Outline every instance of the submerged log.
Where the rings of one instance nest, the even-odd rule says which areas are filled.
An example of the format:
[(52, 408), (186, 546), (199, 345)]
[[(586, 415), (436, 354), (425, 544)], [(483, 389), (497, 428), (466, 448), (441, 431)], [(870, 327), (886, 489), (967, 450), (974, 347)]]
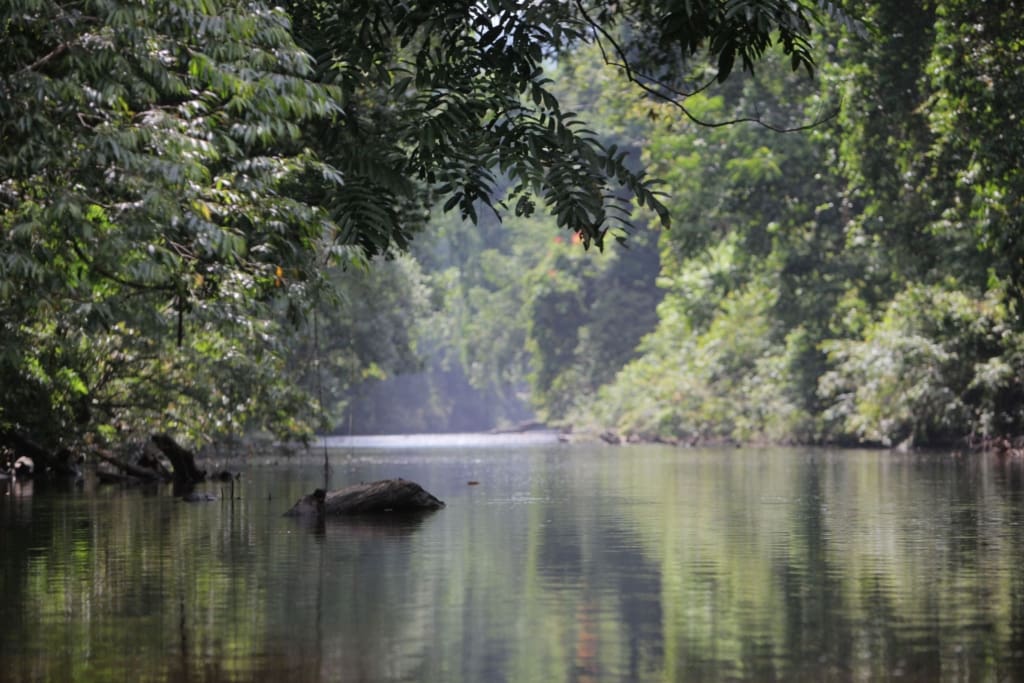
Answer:
[(443, 508), (445, 504), (414, 482), (398, 478), (358, 484), (330, 492), (319, 489), (303, 497), (287, 512), (285, 516), (308, 516), (312, 515), (335, 516), (388, 513), (403, 513), (429, 511)]
[(34, 475), (35, 467), (34, 461), (29, 457), (21, 454), (15, 461), (13, 468), (13, 472), (16, 477), (25, 478), (30, 478)]
[(18, 432), (8, 429), (0, 429), (0, 446), (14, 454), (15, 459), (22, 456), (28, 457), (41, 467), (45, 467), (54, 457), (49, 451), (31, 439)]

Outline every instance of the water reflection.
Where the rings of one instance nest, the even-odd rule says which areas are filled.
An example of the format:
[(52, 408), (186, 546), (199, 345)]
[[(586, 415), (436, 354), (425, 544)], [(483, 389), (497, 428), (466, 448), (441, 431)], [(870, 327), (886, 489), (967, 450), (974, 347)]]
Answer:
[(405, 537), (417, 531), (422, 525), (425, 519), (433, 515), (435, 511), (427, 511), (419, 513), (408, 513), (380, 515), (329, 517), (310, 515), (289, 518), (296, 529), (301, 529), (313, 534), (321, 541), (331, 538), (340, 543), (359, 542), (364, 540), (373, 542), (384, 539)]
[(449, 504), (437, 514), (379, 522), (350, 519), (310, 525), (281, 515), (296, 499), (322, 483), (323, 471), (316, 464), (252, 467), (234, 494), (214, 503), (188, 506), (162, 491), (16, 491), (8, 484), (0, 505), (0, 680), (359, 681), (621, 681), (1024, 680), (1024, 569), (1022, 565), (1022, 479), (1020, 462), (872, 453), (780, 450), (681, 451), (658, 447), (595, 449), (549, 445), (515, 449), (502, 448), (340, 452), (333, 456), (334, 485), (398, 475), (418, 481)]

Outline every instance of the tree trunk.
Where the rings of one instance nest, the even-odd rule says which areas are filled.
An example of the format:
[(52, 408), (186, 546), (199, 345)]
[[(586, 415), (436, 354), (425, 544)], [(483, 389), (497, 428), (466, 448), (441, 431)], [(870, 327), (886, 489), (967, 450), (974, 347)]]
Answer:
[(150, 439), (169, 460), (173, 468), (174, 483), (188, 487), (205, 480), (206, 474), (204, 470), (199, 470), (195, 463), (195, 455), (190, 451), (179, 445), (173, 438), (166, 434), (154, 434)]

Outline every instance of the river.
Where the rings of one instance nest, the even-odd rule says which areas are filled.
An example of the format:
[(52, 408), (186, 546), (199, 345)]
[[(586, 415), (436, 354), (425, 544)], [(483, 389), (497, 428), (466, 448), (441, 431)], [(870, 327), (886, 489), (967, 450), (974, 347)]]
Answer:
[(281, 516), (296, 499), (324, 483), (322, 454), (290, 458), (259, 454), (246, 460), (238, 483), (205, 485), (221, 499), (207, 503), (181, 503), (166, 489), (124, 489), (87, 485), (69, 491), (0, 481), (0, 681), (427, 681), (435, 683), (666, 681), (1024, 681), (1024, 500), (1021, 463), (987, 457), (809, 449), (678, 449), (662, 446), (567, 445), (527, 436), (337, 443), (329, 454), (331, 486), (398, 476), (414, 480), (447, 502), (447, 508), (419, 519), (359, 520), (312, 524)]

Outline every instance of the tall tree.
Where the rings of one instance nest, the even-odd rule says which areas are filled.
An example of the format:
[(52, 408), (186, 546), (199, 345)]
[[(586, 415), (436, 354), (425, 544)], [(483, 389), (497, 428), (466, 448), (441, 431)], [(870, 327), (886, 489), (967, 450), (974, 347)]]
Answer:
[[(30, 0), (0, 7), (0, 48), (5, 55), (0, 74), (0, 323), (4, 340), (0, 368), (5, 386), (18, 387), (0, 406), (0, 427), (38, 431), (52, 441), (72, 440), (83, 431), (118, 422), (108, 409), (117, 404), (119, 413), (169, 413), (166, 393), (155, 406), (149, 402), (154, 385), (172, 385), (183, 398), (193, 383), (181, 374), (190, 364), (185, 360), (163, 368), (152, 363), (183, 353), (187, 326), (218, 324), (221, 336), (255, 335), (245, 320), (255, 304), (317, 273), (316, 248), (323, 235), (324, 216), (317, 207), (295, 200), (288, 187), (311, 172), (337, 178), (301, 145), (301, 126), (310, 119), (335, 114), (335, 94), (311, 81), (311, 60), (294, 44), (287, 15), (260, 4), (233, 2), (61, 2)], [(130, 387), (137, 388), (111, 401), (105, 400)]]

